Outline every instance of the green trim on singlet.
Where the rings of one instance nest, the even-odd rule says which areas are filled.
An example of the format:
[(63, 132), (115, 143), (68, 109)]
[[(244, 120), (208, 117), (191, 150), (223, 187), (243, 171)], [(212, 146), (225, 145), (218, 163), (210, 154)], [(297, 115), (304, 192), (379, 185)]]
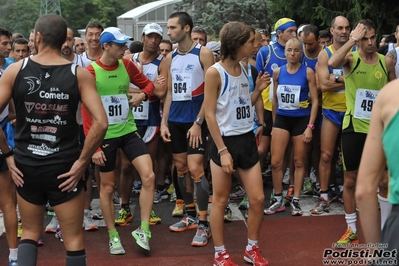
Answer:
[(354, 132), (367, 134), (369, 129), (370, 120), (360, 119), (353, 117), (355, 104), (356, 92), (358, 89), (381, 90), (384, 85), (388, 82), (387, 68), (385, 63), (385, 59), (383, 55), (378, 54), (378, 61), (374, 64), (366, 64), (360, 57), (358, 51), (352, 52), (353, 57), (352, 68), (350, 72), (347, 76), (344, 76), (345, 84), (345, 92), (347, 109), (344, 117), (342, 130), (346, 129), (350, 125), (350, 121), (352, 120)]
[(382, 136), (382, 143), (389, 171), (389, 182), (388, 189), (389, 187), (388, 199), (391, 204), (399, 204), (399, 165), (397, 161), (397, 157), (399, 148), (398, 134), (399, 130), (399, 111), (397, 111), (393, 118), (389, 122), (387, 126), (384, 130)]
[[(122, 60), (118, 60), (119, 64), (118, 68), (112, 71), (108, 71), (104, 69), (96, 63), (94, 62), (91, 64), (95, 72), (96, 79), (96, 83), (97, 91), (100, 96), (124, 94), (128, 95), (127, 94), (129, 90), (130, 77)], [(104, 138), (104, 139), (108, 139), (120, 137), (133, 132), (137, 130), (136, 124), (134, 120), (131, 108), (129, 108), (128, 118), (127, 122), (124, 123), (108, 125), (108, 129)]]

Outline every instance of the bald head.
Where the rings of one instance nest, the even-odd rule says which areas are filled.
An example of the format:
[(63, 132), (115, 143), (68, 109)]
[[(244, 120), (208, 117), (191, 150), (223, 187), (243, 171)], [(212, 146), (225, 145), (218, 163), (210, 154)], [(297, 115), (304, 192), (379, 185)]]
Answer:
[(80, 55), (85, 52), (85, 45), (83, 39), (79, 37), (74, 37), (75, 43), (75, 44), (74, 48), (76, 53)]
[(337, 16), (332, 20), (331, 24), (330, 33), (332, 34), (333, 38), (333, 43), (335, 42), (341, 44), (343, 44), (347, 42), (349, 38), (349, 36), (351, 29), (348, 19), (342, 16)]

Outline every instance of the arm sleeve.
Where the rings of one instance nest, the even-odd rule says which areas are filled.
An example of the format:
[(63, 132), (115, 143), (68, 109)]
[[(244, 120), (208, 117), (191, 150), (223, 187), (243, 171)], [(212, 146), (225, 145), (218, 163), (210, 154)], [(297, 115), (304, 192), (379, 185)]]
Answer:
[(145, 94), (147, 94), (148, 98), (152, 96), (154, 89), (154, 85), (145, 75), (141, 73), (138, 69), (131, 61), (127, 59), (123, 59), (125, 66), (130, 78), (131, 82), (132, 83), (142, 90)]

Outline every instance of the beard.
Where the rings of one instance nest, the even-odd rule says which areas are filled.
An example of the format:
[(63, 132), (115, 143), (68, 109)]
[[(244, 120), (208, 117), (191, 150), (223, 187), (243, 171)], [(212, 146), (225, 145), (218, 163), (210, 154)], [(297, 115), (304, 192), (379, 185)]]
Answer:
[(68, 56), (72, 53), (72, 49), (69, 47), (63, 47), (61, 51), (61, 54), (64, 56)]

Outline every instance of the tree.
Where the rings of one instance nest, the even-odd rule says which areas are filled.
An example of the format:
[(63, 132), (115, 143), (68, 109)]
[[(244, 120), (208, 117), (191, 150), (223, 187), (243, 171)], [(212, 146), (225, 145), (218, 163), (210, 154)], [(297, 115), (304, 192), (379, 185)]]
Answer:
[(359, 20), (364, 18), (371, 19), (375, 24), (377, 28), (376, 30), (379, 35), (392, 32), (394, 31), (397, 23), (398, 23), (397, 18), (399, 15), (399, 6), (388, 3), (384, 1), (376, 0), (310, 0), (301, 2), (294, 0), (274, 0), (269, 2), (270, 13), (273, 21), (277, 21), (280, 17), (288, 17), (294, 19), (298, 25), (304, 23), (310, 23), (318, 26), (322, 29), (329, 28), (333, 18), (339, 15), (346, 16), (352, 25)]
[(181, 6), (189, 7), (194, 4), (193, 19), (195, 24), (203, 27), (209, 35), (217, 36), (220, 30), (224, 24), (230, 21), (240, 21), (257, 28), (262, 28), (269, 29), (272, 22), (269, 18), (269, 15), (267, 5), (268, 0), (245, 0), (241, 1), (233, 0), (226, 0), (222, 1), (216, 0), (203, 1), (183, 0)]
[(40, 11), (40, 0), (4, 0), (0, 6), (0, 14), (2, 14), (0, 20), (0, 26), (5, 28), (13, 32), (17, 32), (22, 33), (28, 40), (31, 29), (33, 29), (35, 21), (38, 19)]

